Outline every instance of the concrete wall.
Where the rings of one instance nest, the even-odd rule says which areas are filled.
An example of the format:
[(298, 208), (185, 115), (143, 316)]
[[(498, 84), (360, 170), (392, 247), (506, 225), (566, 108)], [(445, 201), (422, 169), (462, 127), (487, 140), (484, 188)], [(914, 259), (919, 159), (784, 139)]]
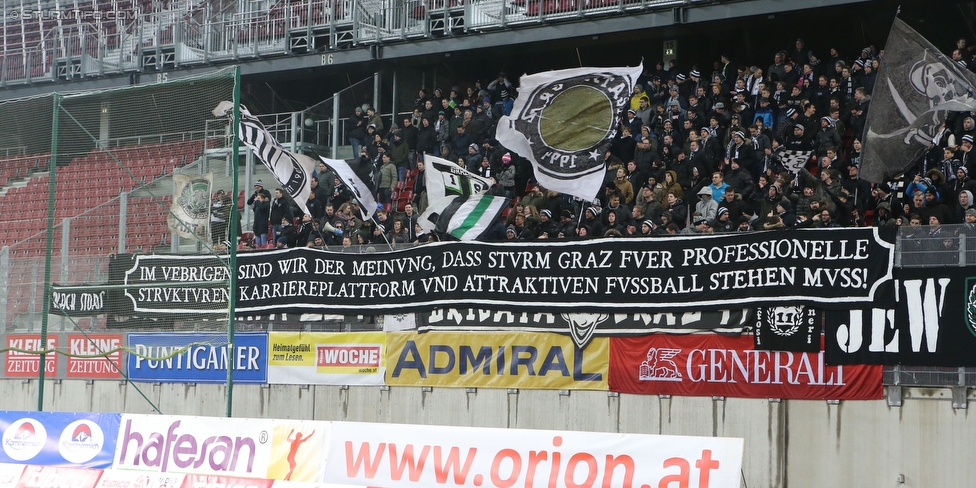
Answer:
[[(466, 389), (435, 388), (430, 391), (410, 387), (359, 387), (271, 385), (234, 387), (234, 416), (333, 420), (658, 434), (745, 437), (742, 486), (750, 488), (773, 487), (900, 487), (973, 486), (976, 475), (976, 414), (971, 420), (966, 409), (952, 409), (950, 390), (907, 389), (902, 407), (889, 407), (887, 401), (848, 401), (833, 405), (820, 401), (774, 401), (756, 399), (644, 396), (575, 391), (562, 395), (557, 391)], [(223, 416), (225, 409), (225, 387), (212, 385), (157, 384), (68, 380), (46, 382), (44, 410), (154, 413), (153, 403), (164, 414)], [(0, 408), (7, 410), (36, 410), (38, 382), (3, 379), (0, 383)], [(904, 475), (904, 484), (896, 482), (898, 475)]]

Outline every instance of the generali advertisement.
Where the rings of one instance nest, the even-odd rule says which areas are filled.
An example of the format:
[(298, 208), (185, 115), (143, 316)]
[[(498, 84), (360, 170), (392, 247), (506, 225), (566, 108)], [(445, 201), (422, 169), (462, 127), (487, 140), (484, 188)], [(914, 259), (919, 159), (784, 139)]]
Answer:
[(755, 350), (752, 336), (728, 337), (712, 334), (680, 336), (658, 335), (628, 338), (610, 338), (611, 354), (609, 380), (610, 390), (623, 393), (764, 398), (862, 400), (883, 398), (882, 366), (859, 365), (829, 366), (825, 364), (824, 353), (805, 353), (781, 351)]
[(467, 427), (336, 422), (333, 426), (327, 457), (326, 481), (393, 488), (464, 487), (478, 486), (571, 488), (600, 486), (738, 488), (743, 451), (743, 438), (667, 436), (558, 431), (476, 428)]

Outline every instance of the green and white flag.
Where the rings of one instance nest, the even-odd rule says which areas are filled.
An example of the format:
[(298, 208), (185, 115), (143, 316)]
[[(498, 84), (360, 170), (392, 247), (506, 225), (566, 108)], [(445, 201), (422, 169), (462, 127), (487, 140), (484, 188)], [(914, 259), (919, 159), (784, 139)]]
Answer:
[(496, 130), (496, 137), (502, 145), (531, 161), (537, 182), (547, 189), (589, 200), (595, 199), (602, 186), (605, 174), (605, 154), (616, 135), (620, 117), (626, 113), (634, 86), (643, 69), (641, 64), (635, 67), (611, 68), (578, 68), (525, 75), (520, 78), (519, 96), (515, 101), (511, 115), (501, 117)]
[(433, 232), (448, 233), (461, 240), (475, 240), (482, 235), (509, 204), (509, 198), (487, 195), (494, 181), (470, 172), (456, 164), (444, 159), (428, 155), (424, 157), (426, 182), (429, 205), (418, 221), (424, 231)]
[(510, 200), (504, 197), (489, 195), (456, 196), (436, 217), (435, 223), (436, 231), (449, 234), (460, 240), (475, 240), (481, 237), (494, 223), (508, 205)]
[(167, 220), (170, 231), (182, 237), (199, 239), (205, 242), (210, 242), (211, 190), (213, 173), (201, 175), (189, 175), (174, 173), (173, 180), (175, 188), (173, 199)]

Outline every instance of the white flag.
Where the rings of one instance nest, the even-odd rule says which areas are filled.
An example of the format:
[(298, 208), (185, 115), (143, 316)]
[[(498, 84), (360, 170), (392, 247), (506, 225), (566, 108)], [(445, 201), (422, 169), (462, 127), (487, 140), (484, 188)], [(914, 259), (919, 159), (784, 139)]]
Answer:
[(543, 187), (587, 200), (595, 200), (603, 184), (605, 173), (605, 155), (615, 135), (619, 117), (626, 113), (633, 88), (643, 69), (641, 64), (636, 67), (612, 68), (580, 68), (525, 75), (520, 78), (519, 94), (510, 116), (502, 116), (497, 126), (496, 137), (505, 147), (528, 159), (532, 163), (536, 179)]
[(428, 155), (424, 157), (427, 195), (429, 206), (417, 221), (426, 232), (434, 231), (451, 234), (462, 240), (475, 240), (492, 225), (494, 221), (508, 205), (509, 199), (503, 197), (486, 195), (494, 183), (491, 179), (472, 173), (459, 165), (444, 159)]
[(419, 222), (422, 228), (428, 232), (436, 230), (436, 215), (441, 212), (458, 196), (486, 194), (494, 183), (490, 178), (485, 178), (469, 171), (457, 164), (444, 159), (429, 155), (424, 156), (425, 167), (426, 187), (429, 204), (427, 210), (421, 215)]
[(797, 173), (809, 163), (814, 151), (806, 151), (783, 149), (778, 154), (783, 165), (786, 168), (791, 172), (795, 174)]
[[(302, 154), (290, 152), (283, 147), (256, 117), (251, 114), (244, 106), (240, 106), (240, 117), (239, 138), (248, 147), (253, 150), (257, 158), (272, 172), (284, 191), (291, 197), (304, 213), (309, 213), (306, 204), (311, 188), (311, 180), (316, 164), (313, 158)], [(233, 102), (223, 101), (212, 111), (215, 116), (233, 116)]]
[(350, 188), (354, 197), (360, 204), (361, 217), (364, 221), (368, 220), (377, 209), (378, 205), (374, 197), (375, 192), (372, 174), (372, 163), (360, 160), (355, 169), (348, 161), (330, 159), (320, 156), (321, 161), (333, 170), (341, 181)]
[(499, 219), (505, 208), (509, 205), (510, 199), (504, 197), (488, 195), (467, 195), (454, 197), (449, 204), (438, 212), (430, 215), (436, 231), (449, 234), (460, 240), (475, 240), (479, 238)]
[(212, 185), (212, 173), (201, 175), (190, 175), (174, 173), (173, 180), (175, 189), (173, 199), (167, 220), (170, 231), (182, 237), (199, 239), (205, 242), (210, 242), (211, 189)]

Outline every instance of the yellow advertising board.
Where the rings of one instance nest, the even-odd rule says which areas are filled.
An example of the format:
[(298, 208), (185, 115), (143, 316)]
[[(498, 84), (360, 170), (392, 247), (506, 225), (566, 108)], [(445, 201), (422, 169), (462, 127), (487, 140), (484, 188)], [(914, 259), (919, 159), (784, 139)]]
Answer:
[(584, 350), (577, 349), (569, 336), (550, 333), (478, 332), (453, 333), (431, 332), (420, 334), (413, 332), (394, 332), (387, 335), (387, 359), (388, 369), (386, 379), (388, 385), (462, 387), (553, 389), (608, 390), (609, 340), (604, 337), (593, 338)]
[(269, 332), (269, 383), (274, 384), (384, 385), (385, 365), (385, 332), (339, 333), (314, 332)]

